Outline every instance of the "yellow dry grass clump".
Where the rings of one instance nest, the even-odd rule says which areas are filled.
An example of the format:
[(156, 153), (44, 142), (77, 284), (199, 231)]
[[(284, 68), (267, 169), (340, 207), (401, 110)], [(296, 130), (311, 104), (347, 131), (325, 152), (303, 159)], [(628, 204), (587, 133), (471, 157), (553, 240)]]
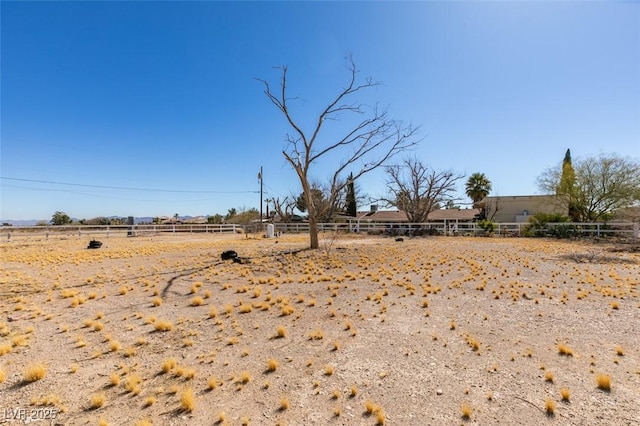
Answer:
[(93, 409), (97, 409), (101, 407), (105, 404), (106, 400), (106, 395), (103, 393), (99, 393), (97, 394), (92, 394), (90, 397), (90, 408)]
[(608, 374), (600, 373), (596, 375), (596, 381), (598, 389), (609, 392), (611, 389), (611, 378)]
[(356, 385), (352, 385), (350, 388), (350, 397), (353, 398), (358, 395), (358, 389)]
[(205, 302), (204, 301), (203, 297), (199, 296), (196, 296), (191, 299), (190, 304), (191, 306), (195, 307), (204, 305)]
[(238, 382), (244, 384), (248, 383), (251, 379), (251, 375), (249, 372), (245, 370), (240, 373), (238, 380)]
[(181, 409), (188, 412), (192, 412), (196, 406), (196, 401), (194, 393), (192, 388), (187, 388), (180, 394), (180, 405)]
[(160, 331), (167, 332), (165, 331), (170, 331), (173, 329), (173, 325), (170, 321), (162, 320), (156, 320), (154, 324), (154, 326), (155, 330)]
[(325, 368), (324, 375), (329, 376), (333, 375), (335, 370), (333, 366), (331, 365), (326, 365)]
[(0, 356), (5, 355), (11, 352), (13, 348), (13, 347), (12, 343), (8, 342), (6, 343), (0, 344)]
[(242, 303), (239, 307), (239, 312), (244, 314), (252, 312), (252, 308), (253, 309), (251, 305), (247, 303)]
[(287, 333), (287, 331), (286, 327), (282, 325), (278, 325), (276, 328), (276, 337), (278, 338), (282, 338), (286, 337)]
[(282, 411), (286, 410), (290, 408), (290, 402), (288, 398), (289, 397), (284, 396), (282, 397), (281, 397), (279, 405), (279, 410)]
[(461, 412), (463, 419), (467, 420), (470, 419), (472, 413), (472, 409), (468, 402), (463, 402), (461, 406)]
[(25, 382), (34, 382), (43, 379), (46, 375), (47, 369), (45, 365), (41, 363), (35, 363), (37, 364), (32, 364), (26, 367), (23, 375)]
[(558, 351), (560, 355), (567, 356), (571, 357), (574, 354), (572, 349), (566, 345), (564, 344), (559, 344), (558, 347)]
[(218, 382), (216, 377), (215, 376), (211, 376), (207, 381), (207, 389), (210, 390), (216, 389), (218, 386)]
[(554, 380), (554, 374), (550, 371), (546, 371), (545, 374), (545, 380), (552, 383)]
[(317, 329), (312, 331), (309, 333), (309, 339), (312, 340), (320, 340), (324, 338), (324, 334), (322, 330), (321, 329)]
[(273, 358), (269, 358), (267, 361), (267, 370), (268, 372), (272, 372), (276, 371), (279, 365), (278, 361), (277, 360)]
[(548, 397), (545, 401), (545, 410), (547, 414), (547, 415), (551, 416), (554, 415), (556, 407), (555, 401), (553, 399), (549, 398)]
[(135, 395), (139, 394), (141, 391), (142, 378), (138, 374), (134, 374), (129, 376), (125, 379), (124, 386), (126, 391), (131, 393)]
[(112, 372), (109, 377), (109, 384), (112, 386), (118, 386), (120, 383), (120, 375), (115, 372)]

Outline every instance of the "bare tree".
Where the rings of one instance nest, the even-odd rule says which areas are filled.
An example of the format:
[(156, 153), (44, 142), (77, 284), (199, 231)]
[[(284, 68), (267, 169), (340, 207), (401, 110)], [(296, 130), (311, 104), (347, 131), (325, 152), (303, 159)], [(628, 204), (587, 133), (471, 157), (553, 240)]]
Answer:
[[(328, 154), (340, 151), (345, 158), (337, 165), (329, 180), (330, 193), (329, 197), (330, 205), (342, 191), (347, 183), (345, 176), (348, 168), (354, 168), (353, 180), (381, 166), (394, 155), (415, 145), (417, 129), (390, 118), (387, 111), (379, 109), (378, 106), (369, 107), (353, 99), (361, 92), (379, 85), (369, 76), (361, 82), (358, 78), (358, 71), (352, 57), (348, 54), (347, 61), (350, 77), (347, 83), (319, 114), (316, 123), (308, 130), (303, 130), (291, 111), (287, 89), (287, 66), (281, 66), (280, 91), (273, 92), (267, 80), (260, 80), (265, 86), (264, 92), (270, 101), (282, 112), (293, 131), (285, 136), (286, 146), (283, 151), (284, 158), (292, 166), (300, 181), (304, 195), (309, 218), (310, 238), (310, 248), (315, 249), (319, 248), (318, 235), (318, 225), (319, 212), (314, 203), (310, 178), (312, 166)], [(329, 141), (320, 137), (320, 131), (326, 122), (338, 120), (347, 116), (358, 117), (353, 126), (349, 126), (343, 137)]]
[[(316, 216), (319, 222), (330, 222), (335, 214), (346, 211), (346, 191), (347, 185), (339, 180), (336, 184), (329, 183), (323, 184), (315, 182), (311, 182), (311, 192), (314, 205), (316, 209)], [(304, 192), (297, 197), (296, 206), (299, 211), (304, 212), (308, 211), (305, 194)], [(338, 192), (333, 191), (334, 186), (345, 189)]]
[(279, 197), (271, 200), (266, 200), (273, 202), (275, 212), (278, 214), (282, 222), (290, 222), (294, 214), (294, 210), (296, 207), (296, 202), (295, 198), (286, 196), (282, 201)]
[(481, 215), (480, 219), (486, 219), (492, 222), (494, 218), (499, 211), (502, 210), (501, 202), (502, 198), (500, 197), (496, 197), (492, 199), (485, 199), (486, 201), (482, 209), (482, 213), (485, 215)]
[(405, 212), (409, 221), (413, 223), (420, 223), (426, 221), (430, 212), (436, 209), (437, 205), (453, 198), (450, 195), (456, 191), (456, 182), (464, 177), (451, 171), (437, 171), (430, 168), (415, 158), (407, 158), (400, 164), (385, 167), (388, 178), (387, 185), (388, 196), (381, 200)]

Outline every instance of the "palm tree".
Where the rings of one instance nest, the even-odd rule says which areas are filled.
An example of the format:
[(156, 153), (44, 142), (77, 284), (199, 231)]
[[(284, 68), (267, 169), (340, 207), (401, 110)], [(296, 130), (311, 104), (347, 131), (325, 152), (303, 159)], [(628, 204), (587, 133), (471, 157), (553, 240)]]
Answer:
[(487, 196), (492, 189), (491, 182), (485, 175), (484, 173), (473, 173), (468, 179), (465, 185), (465, 189), (466, 195), (472, 199), (474, 207), (476, 207), (478, 202), (479, 202)]

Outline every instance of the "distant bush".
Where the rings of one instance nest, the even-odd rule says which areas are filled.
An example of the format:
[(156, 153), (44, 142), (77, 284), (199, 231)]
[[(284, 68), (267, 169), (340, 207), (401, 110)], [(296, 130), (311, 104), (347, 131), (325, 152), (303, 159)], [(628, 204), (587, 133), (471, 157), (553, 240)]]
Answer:
[(398, 236), (408, 236), (409, 229), (407, 228), (401, 227), (397, 225), (393, 225), (389, 228), (387, 228), (384, 232), (385, 234), (393, 237)]
[[(535, 213), (529, 220), (529, 225), (524, 228), (524, 235), (528, 237), (546, 237), (567, 238), (575, 236), (576, 232), (574, 225), (563, 225), (563, 223), (571, 222), (568, 216), (556, 213)], [(562, 225), (549, 226), (550, 223), (556, 224), (558, 223)]]
[(477, 225), (484, 231), (485, 235), (492, 235), (496, 228), (496, 223), (490, 220), (482, 220), (477, 223)]
[(535, 213), (529, 220), (529, 222), (534, 223), (544, 223), (542, 224), (551, 223), (557, 223), (570, 222), (570, 218), (568, 216), (558, 213)]
[(411, 235), (414, 236), (434, 236), (441, 235), (441, 231), (437, 229), (433, 228), (423, 229), (425, 228), (420, 228), (412, 230)]

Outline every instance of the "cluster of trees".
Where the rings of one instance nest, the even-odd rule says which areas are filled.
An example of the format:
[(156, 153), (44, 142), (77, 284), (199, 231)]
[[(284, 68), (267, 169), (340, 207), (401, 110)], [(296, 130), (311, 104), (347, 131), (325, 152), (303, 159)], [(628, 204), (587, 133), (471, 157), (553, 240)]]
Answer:
[[(387, 194), (380, 196), (376, 201), (403, 211), (407, 214), (409, 221), (416, 223), (423, 222), (433, 210), (441, 208), (459, 208), (454, 201), (459, 201), (455, 196), (457, 182), (464, 177), (450, 170), (436, 171), (414, 157), (404, 159), (398, 164), (384, 166), (387, 177)], [(351, 173), (347, 179), (346, 188), (336, 197), (330, 197), (330, 188), (315, 183), (311, 184), (311, 196), (317, 212), (319, 223), (328, 222), (341, 217), (355, 217), (357, 213), (357, 205), (367, 198), (366, 194), (360, 196)], [(268, 199), (267, 203), (273, 203), (272, 215), (278, 214), (283, 223), (302, 219), (295, 214), (296, 210), (304, 213), (308, 211), (305, 195), (302, 193), (295, 197)], [(488, 195), (491, 189), (491, 181), (482, 173), (473, 173), (466, 182), (466, 192), (473, 202), (474, 206)]]
[(256, 218), (259, 216), (258, 210), (254, 208), (248, 210), (244, 209), (239, 213), (236, 208), (232, 208), (228, 210), (226, 215), (215, 214), (207, 217), (207, 223), (211, 224), (234, 223), (242, 223), (246, 217)]
[[(302, 187), (302, 195), (295, 201), (276, 202), (278, 213), (286, 217), (295, 206), (308, 213), (310, 230), (310, 248), (318, 248), (317, 224), (320, 219), (326, 219), (338, 208), (340, 195), (346, 184), (379, 167), (386, 167), (388, 196), (382, 197), (383, 201), (404, 211), (412, 222), (423, 222), (430, 212), (441, 204), (452, 205), (456, 183), (463, 177), (450, 170), (436, 171), (414, 158), (409, 158), (396, 165), (388, 165), (392, 157), (417, 145), (417, 128), (405, 125), (389, 117), (387, 111), (376, 106), (367, 108), (352, 97), (378, 85), (370, 77), (360, 81), (352, 56), (347, 56), (349, 78), (346, 85), (319, 113), (314, 125), (306, 132), (294, 117), (290, 104), (287, 81), (287, 67), (281, 67), (279, 91), (273, 91), (267, 81), (263, 80), (266, 96), (283, 115), (290, 127), (291, 133), (286, 135), (286, 147), (283, 151), (284, 158), (296, 172)], [(636, 204), (640, 199), (640, 165), (635, 161), (611, 155), (586, 158), (573, 165), (568, 150), (562, 167), (550, 169), (538, 178), (539, 186), (544, 193), (556, 194), (566, 208), (572, 219), (578, 221), (593, 221), (605, 218), (615, 209)], [(313, 166), (326, 155), (341, 150), (344, 159), (336, 168), (324, 190), (311, 182)], [(473, 173), (466, 182), (465, 191), (475, 206), (490, 193), (491, 183), (483, 173)], [(344, 137), (322, 142), (319, 136), (324, 123), (335, 121), (350, 115), (357, 117), (344, 133)], [(357, 168), (348, 179), (341, 178), (347, 168)], [(486, 210), (480, 213), (480, 219), (486, 219)]]
[[(49, 224), (54, 225), (70, 225), (76, 223), (82, 225), (125, 225), (127, 222), (127, 218), (120, 218), (114, 217), (110, 218), (104, 217), (98, 217), (90, 219), (81, 219), (74, 222), (72, 218), (66, 213), (61, 211), (56, 211), (52, 216)], [(45, 226), (48, 224), (44, 222), (39, 222), (38, 225), (41, 226)]]
[(243, 225), (247, 225), (253, 221), (259, 219), (260, 213), (256, 208), (244, 209), (244, 208), (239, 211), (234, 208), (229, 209), (227, 214), (224, 218), (224, 223), (231, 223)]
[(568, 148), (561, 165), (547, 169), (538, 178), (538, 186), (541, 191), (547, 194), (555, 194), (560, 206), (567, 211), (569, 218), (576, 222), (587, 222), (605, 220), (609, 219), (615, 211), (628, 207), (640, 204), (640, 165), (638, 161), (613, 154), (586, 157), (573, 162)]
[[(413, 148), (418, 142), (418, 128), (403, 123), (390, 117), (387, 110), (378, 105), (368, 106), (354, 99), (358, 95), (379, 85), (370, 77), (359, 79), (357, 69), (352, 57), (347, 55), (348, 78), (343, 89), (328, 101), (308, 130), (304, 130), (300, 122), (294, 117), (288, 92), (288, 70), (286, 66), (281, 67), (279, 89), (274, 91), (268, 81), (262, 80), (265, 95), (283, 116), (292, 131), (286, 135), (283, 156), (297, 174), (302, 188), (302, 194), (296, 198), (274, 199), (274, 210), (285, 220), (293, 216), (294, 208), (307, 213), (310, 231), (310, 248), (318, 248), (317, 223), (331, 219), (337, 212), (355, 216), (357, 201), (355, 183), (358, 178), (380, 167), (384, 167), (388, 179), (386, 196), (380, 197), (380, 201), (404, 211), (412, 222), (424, 222), (430, 212), (442, 205), (452, 205), (456, 182), (464, 177), (452, 171), (435, 171), (415, 158), (406, 158), (398, 165), (388, 165), (389, 161), (398, 154)], [(338, 152), (342, 153), (343, 159), (331, 174), (327, 183), (323, 185), (312, 179), (314, 166), (325, 157)], [(339, 121), (347, 117), (354, 117), (353, 123), (343, 128), (343, 137), (324, 141), (320, 136), (325, 123)], [(474, 203), (483, 198), (480, 194), (487, 194), (492, 185), (484, 175), (478, 173), (469, 185)], [(347, 169), (353, 169), (349, 175), (345, 176)]]

